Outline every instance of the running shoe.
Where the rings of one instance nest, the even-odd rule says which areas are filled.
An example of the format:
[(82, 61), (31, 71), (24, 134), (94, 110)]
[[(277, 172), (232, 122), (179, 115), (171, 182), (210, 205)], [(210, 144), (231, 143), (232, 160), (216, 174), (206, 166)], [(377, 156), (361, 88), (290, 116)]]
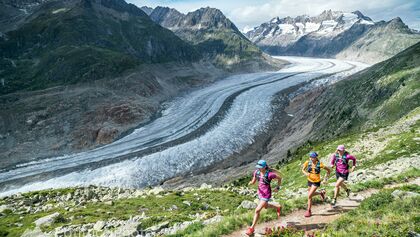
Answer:
[(250, 227), (249, 227), (246, 232), (246, 235), (250, 236), (254, 234), (254, 228)]
[(320, 193), (321, 199), (324, 203), (326, 192), (325, 190), (321, 190)]
[(336, 205), (336, 198), (332, 199), (331, 205), (334, 206)]

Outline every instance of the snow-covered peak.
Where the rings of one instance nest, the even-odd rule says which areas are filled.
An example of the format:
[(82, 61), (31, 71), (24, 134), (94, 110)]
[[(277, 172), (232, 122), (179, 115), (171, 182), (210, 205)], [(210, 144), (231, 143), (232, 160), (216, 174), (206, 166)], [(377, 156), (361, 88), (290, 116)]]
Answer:
[(277, 17), (273, 18), (270, 22), (271, 23), (279, 23), (280, 21), (279, 17)]
[[(337, 35), (350, 28), (355, 24), (373, 25), (374, 23), (370, 18), (363, 15), (360, 11), (348, 12), (325, 10), (320, 15), (309, 17), (311, 16), (303, 15), (293, 18), (289, 16), (284, 18), (276, 17), (272, 18), (269, 22), (264, 23), (245, 34), (252, 41), (257, 43), (263, 40), (273, 41), (273, 38), (282, 44), (295, 41), (304, 35), (311, 34), (317, 37), (332, 37)], [(280, 42), (285, 40), (287, 42)]]

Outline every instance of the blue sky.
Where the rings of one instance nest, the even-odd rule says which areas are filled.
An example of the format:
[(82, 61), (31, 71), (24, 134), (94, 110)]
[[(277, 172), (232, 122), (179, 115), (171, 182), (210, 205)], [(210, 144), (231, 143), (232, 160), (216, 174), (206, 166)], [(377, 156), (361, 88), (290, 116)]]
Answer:
[(278, 16), (282, 17), (289, 16), (293, 17), (299, 15), (306, 14), (311, 16), (316, 15), (327, 9), (346, 11), (348, 12), (358, 10), (367, 16), (371, 17), (374, 21), (389, 20), (398, 16), (411, 28), (420, 30), (420, 0), (126, 0), (140, 7), (145, 5), (150, 7), (163, 6), (168, 6), (176, 9), (184, 13), (208, 6), (218, 8), (241, 29), (257, 26), (264, 22), (268, 21), (272, 18)]

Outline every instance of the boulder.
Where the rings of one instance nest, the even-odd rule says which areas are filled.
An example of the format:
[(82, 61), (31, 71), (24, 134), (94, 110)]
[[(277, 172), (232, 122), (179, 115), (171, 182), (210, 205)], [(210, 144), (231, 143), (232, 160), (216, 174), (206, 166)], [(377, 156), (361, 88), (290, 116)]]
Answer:
[(174, 210), (178, 210), (179, 209), (176, 205), (172, 205), (169, 210), (172, 210), (170, 211)]
[(0, 208), (0, 213), (1, 213), (7, 210), (11, 210), (11, 207), (8, 205), (1, 205)]
[(189, 201), (184, 201), (181, 203), (183, 203), (188, 206), (189, 206), (190, 208), (191, 204)]
[(51, 235), (53, 234), (43, 233), (41, 229), (38, 226), (33, 229), (27, 229), (22, 235), (22, 237), (49, 237), (54, 235)]
[(249, 200), (244, 200), (238, 207), (239, 208), (250, 209), (254, 209), (258, 206), (257, 205), (255, 202), (247, 201)]
[(36, 226), (38, 226), (49, 225), (53, 223), (56, 218), (60, 216), (60, 213), (57, 212), (50, 215), (46, 216), (43, 217), (38, 219), (34, 222)]
[(165, 228), (169, 227), (169, 223), (170, 222), (166, 221), (164, 222), (163, 222), (157, 225), (147, 228), (146, 231), (149, 232), (156, 233)]
[(104, 204), (112, 206), (113, 205), (113, 201), (105, 201)]
[(206, 225), (217, 223), (222, 221), (223, 220), (223, 216), (219, 215), (217, 215), (207, 220), (205, 220), (204, 219), (203, 224)]
[(408, 191), (396, 190), (394, 190), (391, 194), (395, 199), (397, 199), (395, 198), (404, 199), (412, 197), (416, 197), (420, 195), (420, 194)]
[(55, 234), (55, 236), (60, 237), (69, 236), (73, 234), (75, 230), (74, 227), (70, 226), (60, 226), (62, 227), (57, 227), (54, 232)]
[(205, 183), (204, 183), (200, 186), (200, 190), (207, 189), (211, 189), (212, 187), (212, 186)]
[(100, 231), (105, 227), (106, 223), (103, 221), (97, 221), (93, 227), (94, 230), (99, 231)]
[(162, 187), (156, 187), (148, 191), (148, 195), (157, 195), (165, 191), (164, 190)]

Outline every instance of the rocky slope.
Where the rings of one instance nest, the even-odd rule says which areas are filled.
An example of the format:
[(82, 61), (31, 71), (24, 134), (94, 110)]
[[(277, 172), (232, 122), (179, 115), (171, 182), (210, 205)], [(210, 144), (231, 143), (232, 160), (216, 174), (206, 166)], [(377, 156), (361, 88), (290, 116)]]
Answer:
[(410, 29), (398, 18), (392, 20), (388, 22), (381, 22), (375, 23), (368, 17), (357, 11), (350, 13), (328, 10), (315, 17), (311, 17), (305, 15), (294, 18), (288, 17), (281, 19), (277, 17), (268, 22), (264, 23), (250, 31), (246, 33), (247, 37), (264, 51), (273, 55), (288, 55), (347, 58), (370, 63), (375, 63), (387, 59), (408, 47), (420, 41), (420, 35)]
[(405, 25), (399, 17), (398, 17), (388, 22), (379, 22), (373, 27), (350, 45), (335, 56), (338, 58), (345, 58), (351, 60), (362, 61), (370, 63), (375, 63), (389, 58), (420, 41), (420, 33), (415, 33)]
[(267, 63), (267, 57), (263, 55), (261, 51), (240, 32), (237, 28), (220, 10), (213, 8), (202, 8), (187, 14), (183, 14), (174, 9), (166, 7), (156, 7), (150, 14), (150, 18), (164, 27), (170, 29), (179, 37), (195, 45), (198, 51), (202, 53), (204, 57), (213, 59), (217, 64), (229, 69), (233, 69), (239, 66), (246, 67), (257, 64), (263, 67), (270, 67)]

